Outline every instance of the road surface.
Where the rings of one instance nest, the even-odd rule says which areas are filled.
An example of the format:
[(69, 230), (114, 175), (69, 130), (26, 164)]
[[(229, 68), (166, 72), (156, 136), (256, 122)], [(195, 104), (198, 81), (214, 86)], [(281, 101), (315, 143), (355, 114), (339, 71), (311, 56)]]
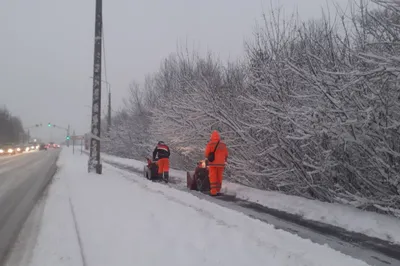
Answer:
[(47, 151), (39, 151), (26, 153), (13, 156), (1, 156), (0, 159), (0, 265), (2, 264), (9, 248), (18, 234), (21, 227), (46, 186), (56, 171), (56, 162), (59, 154), (59, 150), (51, 150)]

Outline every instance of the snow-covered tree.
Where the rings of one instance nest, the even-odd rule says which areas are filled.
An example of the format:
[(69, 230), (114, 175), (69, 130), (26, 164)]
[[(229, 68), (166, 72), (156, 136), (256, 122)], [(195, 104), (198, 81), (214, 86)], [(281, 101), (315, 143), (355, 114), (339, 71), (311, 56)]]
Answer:
[(321, 19), (302, 22), (295, 15), (286, 20), (278, 9), (264, 16), (264, 23), (255, 33), (255, 38), (246, 45), (246, 59), (225, 64), (216, 59), (211, 53), (203, 57), (195, 53), (181, 52), (171, 55), (162, 62), (159, 71), (147, 77), (143, 86), (132, 85), (124, 109), (114, 116), (109, 152), (123, 156), (139, 158), (151, 152), (157, 140), (164, 140), (172, 147), (174, 167), (192, 170), (195, 162), (203, 157), (204, 148), (213, 129), (219, 130), (230, 151), (229, 165), (227, 169), (227, 177), (236, 182), (260, 188), (278, 190), (287, 193), (332, 202), (341, 202), (400, 216), (400, 91), (399, 87), (400, 57), (399, 41), (400, 37), (400, 6), (394, 2), (385, 0), (372, 0), (379, 8), (370, 9), (365, 1), (358, 2), (354, 1), (349, 12), (338, 11), (334, 16), (324, 15)]
[(8, 109), (4, 107), (5, 108), (0, 108), (0, 144), (3, 143), (17, 143), (21, 141), (26, 137), (26, 134), (24, 130), (22, 122), (20, 118), (12, 115), (8, 110)]

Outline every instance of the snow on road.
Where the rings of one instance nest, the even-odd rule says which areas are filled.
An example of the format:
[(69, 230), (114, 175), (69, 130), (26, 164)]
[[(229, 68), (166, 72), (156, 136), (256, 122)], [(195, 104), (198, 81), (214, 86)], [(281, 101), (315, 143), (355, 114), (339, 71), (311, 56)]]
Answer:
[[(232, 194), (241, 199), (260, 204), (267, 207), (298, 215), (306, 219), (320, 222), (343, 228), (347, 230), (386, 240), (400, 245), (400, 219), (393, 217), (372, 212), (364, 211), (348, 205), (322, 202), (316, 200), (312, 200), (296, 196), (286, 195), (278, 192), (261, 190), (248, 187), (230, 182), (224, 181), (222, 191), (228, 194)], [(108, 161), (122, 165), (133, 167), (141, 172), (145, 163), (136, 160), (121, 158), (114, 156), (103, 154), (103, 158)], [(186, 172), (177, 170), (171, 170), (171, 177), (179, 180), (186, 184)]]
[(50, 188), (44, 208), (42, 223), (34, 250), (30, 259), (29, 266), (80, 265), (90, 266), (129, 265), (172, 265), (176, 266), (199, 265), (254, 265), (297, 265), (322, 265), (359, 266), (367, 264), (326, 247), (316, 244), (281, 230), (277, 230), (272, 226), (186, 193), (161, 184), (153, 183), (131, 173), (105, 165), (103, 175), (87, 174), (87, 156), (69, 154), (70, 150), (66, 149), (62, 152), (59, 163), (61, 168)]

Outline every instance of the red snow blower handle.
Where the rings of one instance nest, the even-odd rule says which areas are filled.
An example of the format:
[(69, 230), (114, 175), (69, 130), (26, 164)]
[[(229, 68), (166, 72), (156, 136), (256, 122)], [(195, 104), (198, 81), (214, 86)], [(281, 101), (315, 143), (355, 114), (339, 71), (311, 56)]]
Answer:
[(152, 164), (152, 160), (147, 157), (145, 157), (147, 161), (148, 166)]

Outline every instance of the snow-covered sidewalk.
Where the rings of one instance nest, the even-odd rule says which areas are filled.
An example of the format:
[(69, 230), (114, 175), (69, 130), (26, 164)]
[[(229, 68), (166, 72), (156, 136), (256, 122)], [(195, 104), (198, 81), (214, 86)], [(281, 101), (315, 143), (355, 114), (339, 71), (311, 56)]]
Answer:
[(131, 173), (105, 165), (103, 175), (87, 174), (87, 156), (74, 155), (68, 150), (63, 150), (59, 160), (60, 169), (49, 189), (49, 194), (46, 200), (38, 238), (30, 260), (30, 266), (79, 265), (91, 266), (128, 265), (176, 266), (199, 265), (255, 265), (297, 265), (326, 265), (355, 266), (367, 264), (326, 247), (316, 244), (281, 230), (277, 230), (272, 226), (239, 213), (198, 198), (190, 194), (160, 184), (149, 182), (142, 178)]
[[(260, 204), (264, 206), (300, 216), (305, 219), (316, 221), (343, 228), (346, 230), (355, 232), (378, 238), (398, 244), (400, 244), (400, 219), (389, 216), (361, 210), (351, 206), (347, 205), (327, 203), (295, 196), (286, 195), (278, 192), (260, 190), (229, 182), (224, 181), (222, 191), (228, 194), (236, 195), (237, 198)], [(101, 156), (106, 162), (110, 162), (125, 166), (133, 167), (138, 171), (142, 171), (146, 163), (135, 160), (122, 158), (105, 154)], [(177, 170), (171, 170), (171, 177), (181, 182), (182, 187), (186, 187), (186, 172)]]

